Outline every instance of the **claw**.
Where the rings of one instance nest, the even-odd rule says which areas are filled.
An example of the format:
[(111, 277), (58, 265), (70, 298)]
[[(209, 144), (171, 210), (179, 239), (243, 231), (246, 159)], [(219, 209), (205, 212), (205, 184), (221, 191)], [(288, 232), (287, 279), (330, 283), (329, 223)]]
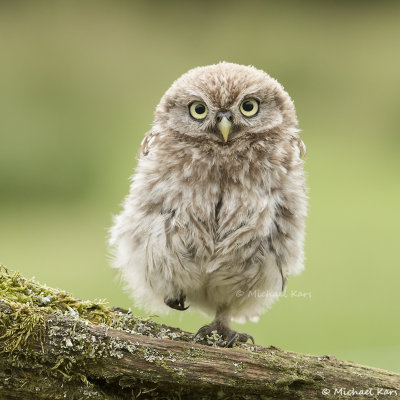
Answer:
[(251, 340), (253, 344), (255, 344), (254, 337), (253, 339), (252, 335), (246, 334), (248, 335), (248, 339), (250, 339)]
[(184, 311), (188, 309), (189, 308), (189, 304), (186, 308), (184, 304), (185, 299), (186, 298), (182, 296), (181, 298), (180, 296), (179, 302), (180, 308), (181, 306), (180, 310)]
[(235, 332), (229, 339), (225, 347), (232, 347), (233, 343), (237, 341), (244, 343), (245, 343), (250, 339), (254, 345), (255, 343), (254, 339), (250, 334), (244, 333), (239, 333)]
[(194, 336), (194, 338), (198, 337), (198, 335), (205, 331), (209, 330), (211, 328), (210, 325), (206, 325), (202, 327), (201, 327)]
[(182, 295), (180, 295), (179, 298), (172, 298), (174, 299), (168, 298), (166, 297), (164, 300), (165, 304), (172, 308), (180, 311), (184, 311), (188, 309), (189, 307), (188, 305), (186, 308), (184, 304), (186, 296)]
[(214, 322), (209, 325), (202, 326), (197, 332), (192, 339), (195, 339), (200, 336), (205, 337), (203, 336), (210, 335), (215, 330), (222, 338), (226, 342), (225, 347), (230, 348), (236, 342), (246, 343), (250, 339), (254, 345), (255, 344), (254, 339), (252, 336), (246, 333), (239, 333), (227, 327)]
[(239, 338), (239, 335), (236, 331), (229, 339), (227, 342), (226, 346), (224, 347), (232, 347), (233, 343)]

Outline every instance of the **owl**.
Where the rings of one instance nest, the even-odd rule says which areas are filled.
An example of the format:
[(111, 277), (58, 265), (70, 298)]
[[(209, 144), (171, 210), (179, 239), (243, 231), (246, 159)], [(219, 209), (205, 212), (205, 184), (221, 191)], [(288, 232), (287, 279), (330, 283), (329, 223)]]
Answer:
[(254, 341), (250, 334), (235, 332), (230, 322), (257, 321), (260, 316), (284, 290), (289, 275), (300, 273), (303, 268), (303, 247), (307, 201), (303, 163), (304, 145), (299, 136), (298, 124), (293, 102), (280, 84), (266, 73), (253, 67), (222, 62), (215, 65), (194, 68), (177, 79), (164, 95), (156, 109), (153, 125), (142, 141), (139, 151), (137, 168), (132, 176), (130, 190), (124, 201), (122, 212), (115, 217), (110, 233), (110, 243), (113, 248), (113, 266), (119, 270), (137, 304), (154, 312), (161, 312), (171, 308), (182, 311), (190, 307), (213, 317), (213, 321), (199, 329), (196, 336), (203, 337), (215, 331), (222, 337), (226, 346), (230, 347), (236, 342)]

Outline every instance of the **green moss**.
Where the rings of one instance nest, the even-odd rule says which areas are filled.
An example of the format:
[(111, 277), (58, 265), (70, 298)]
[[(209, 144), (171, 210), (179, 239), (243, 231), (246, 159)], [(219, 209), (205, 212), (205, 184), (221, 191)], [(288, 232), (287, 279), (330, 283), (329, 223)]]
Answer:
[(195, 348), (192, 346), (188, 347), (183, 348), (183, 352), (186, 356), (191, 357), (198, 359), (203, 359), (207, 357), (207, 353), (206, 351), (201, 349)]
[[(14, 387), (23, 387), (33, 393), (39, 388), (44, 388), (42, 380), (49, 381), (53, 378), (57, 379), (61, 376), (64, 383), (74, 382), (74, 391), (81, 393), (75, 398), (106, 398), (94, 390), (84, 373), (84, 362), (90, 359), (96, 360), (104, 356), (122, 358), (124, 351), (135, 352), (137, 347), (112, 338), (105, 341), (99, 341), (87, 334), (86, 324), (90, 322), (133, 332), (136, 328), (145, 334), (146, 328), (144, 320), (135, 318), (130, 312), (109, 309), (104, 301), (80, 301), (66, 292), (44, 286), (31, 279), (27, 279), (1, 265), (0, 270), (0, 352), (7, 355), (7, 369), (15, 367), (21, 370), (37, 370), (37, 378), (19, 376), (5, 377), (3, 381)], [(54, 349), (53, 358), (44, 360), (43, 342), (44, 334)], [(52, 323), (54, 319), (64, 319), (66, 330), (61, 331), (59, 327)], [(42, 350), (33, 348), (34, 343), (42, 344)]]
[[(105, 358), (120, 359), (127, 353), (133, 354), (139, 351), (147, 361), (170, 372), (177, 382), (185, 382), (187, 371), (174, 366), (176, 359), (173, 353), (160, 351), (142, 346), (137, 342), (133, 344), (113, 337), (99, 340), (87, 331), (87, 324), (91, 323), (132, 333), (166, 339), (189, 341), (192, 336), (179, 330), (158, 324), (148, 318), (139, 318), (132, 315), (130, 311), (117, 308), (108, 308), (105, 301), (82, 301), (61, 290), (54, 289), (40, 284), (33, 279), (27, 279), (0, 264), (0, 352), (7, 355), (7, 367), (28, 371), (35, 368), (37, 378), (20, 376), (3, 378), (14, 388), (22, 387), (33, 393), (38, 390), (55, 390), (57, 386), (46, 385), (42, 382), (57, 381), (61, 378), (69, 394), (76, 393), (76, 398), (84, 398), (103, 399), (107, 397), (104, 393), (97, 392), (85, 374), (85, 365), (90, 359), (95, 363)], [(120, 382), (121, 391), (126, 386), (147, 390), (142, 383), (131, 379), (129, 384)], [(45, 354), (42, 340), (45, 336), (52, 349), (52, 353), (50, 358)], [(142, 379), (151, 379), (151, 371), (142, 371)], [(49, 398), (62, 398), (63, 394), (58, 388), (57, 395), (52, 393)], [(198, 356), (203, 353), (197, 349), (194, 353), (189, 350), (192, 356)], [(38, 342), (42, 349), (36, 347)]]
[(19, 273), (8, 270), (4, 265), (0, 265), (0, 298), (14, 305), (26, 304), (33, 311), (40, 311), (46, 313), (52, 313), (59, 311), (77, 315), (92, 322), (103, 323), (109, 323), (112, 319), (112, 313), (106, 306), (104, 301), (81, 301), (71, 296), (67, 292), (47, 287), (36, 282), (35, 280), (22, 277)]
[[(82, 301), (75, 298), (65, 291), (50, 288), (38, 283), (32, 279), (26, 279), (16, 272), (8, 270), (4, 265), (0, 265), (0, 302), (4, 303), (1, 321), (0, 330), (0, 340), (3, 345), (1, 351), (11, 353), (17, 348), (23, 346), (27, 348), (32, 340), (41, 335), (46, 317), (51, 314), (66, 315), (73, 318), (84, 320), (97, 324), (103, 324), (115, 329), (123, 330), (127, 332), (160, 338), (190, 340), (180, 330), (157, 324), (147, 318), (139, 318), (132, 315), (130, 310), (110, 309), (104, 300), (92, 301)], [(7, 314), (6, 307), (13, 311)]]
[(26, 279), (16, 272), (9, 271), (5, 266), (0, 265), (0, 300), (3, 304), (0, 331), (1, 352), (12, 354), (17, 349), (23, 348), (28, 349), (31, 342), (41, 337), (45, 326), (45, 317), (56, 312), (63, 313), (84, 319), (94, 323), (118, 324), (118, 320), (114, 321), (114, 315), (106, 306), (104, 301), (81, 301), (60, 290), (49, 288), (36, 282), (32, 279)]
[[(148, 318), (144, 319), (133, 316), (130, 311), (114, 308), (108, 308), (104, 301), (82, 301), (61, 290), (49, 288), (0, 266), (0, 352), (7, 356), (0, 358), (0, 375), (0, 383), (8, 385), (13, 391), (23, 387), (24, 393), (35, 393), (39, 390), (47, 394), (49, 399), (60, 399), (67, 394), (72, 399), (81, 399), (134, 398), (145, 393), (150, 398), (178, 398), (187, 392), (188, 371), (180, 367), (179, 357), (192, 358), (196, 361), (207, 360), (207, 349), (199, 349), (189, 344), (184, 347), (183, 354), (178, 355), (171, 351), (161, 350), (122, 340), (112, 336), (95, 334), (87, 328), (89, 323), (100, 325), (101, 329), (109, 327), (131, 333), (166, 339), (188, 341), (192, 339), (192, 335), (173, 328), (157, 324)], [(147, 368), (139, 371), (138, 379), (117, 376), (110, 372), (104, 375), (102, 371), (105, 359), (108, 363), (116, 363), (128, 354), (136, 354), (148, 362)], [(160, 368), (164, 369), (175, 383), (183, 384), (178, 391), (173, 386), (167, 396), (161, 395), (152, 383)], [(269, 365), (277, 363), (276, 357), (272, 351), (261, 355), (256, 353), (254, 347), (245, 345), (234, 350), (245, 352)], [(241, 394), (236, 397), (231, 390), (219, 394), (225, 398), (246, 398), (241, 386), (232, 378), (231, 386)], [(292, 385), (301, 385), (305, 380), (295, 375), (293, 370), (293, 379), (281, 382), (282, 393), (289, 391)], [(246, 372), (246, 366), (243, 362), (231, 363), (236, 374)], [(216, 345), (222, 339), (214, 333), (206, 338), (209, 345)], [(97, 371), (94, 376), (101, 377), (99, 382), (91, 381), (88, 371)], [(121, 397), (109, 396), (107, 390), (112, 387), (112, 392), (120, 390)], [(46, 352), (42, 344), (46, 337)], [(272, 390), (266, 383), (265, 389)], [(62, 389), (58, 386), (61, 379)]]

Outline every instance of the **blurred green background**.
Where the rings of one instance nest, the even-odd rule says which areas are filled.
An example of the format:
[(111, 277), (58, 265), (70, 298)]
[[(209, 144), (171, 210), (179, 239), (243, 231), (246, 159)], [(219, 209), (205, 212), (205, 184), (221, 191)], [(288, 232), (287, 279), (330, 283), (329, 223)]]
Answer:
[[(400, 2), (267, 1), (196, 2), (154, 1), (70, 1), (0, 2), (0, 260), (8, 266), (51, 286), (62, 288), (81, 298), (106, 298), (112, 304), (128, 307), (133, 304), (110, 268), (105, 237), (112, 218), (128, 189), (128, 179), (136, 163), (135, 156), (139, 143), (152, 122), (153, 111), (163, 93), (175, 79), (190, 68), (223, 60), (256, 66), (265, 70), (282, 83), (294, 99), (308, 152), (307, 163), (310, 203), (306, 247), (307, 260), (305, 273), (289, 280), (288, 293), (256, 324), (249, 323), (238, 328), (254, 335), (258, 343), (316, 355), (332, 354), (340, 358), (400, 372), (399, 218), (400, 34)], [(167, 315), (155, 319), (193, 332), (208, 320), (199, 314), (172, 312)], [(294, 291), (305, 293), (307, 297), (296, 297)]]

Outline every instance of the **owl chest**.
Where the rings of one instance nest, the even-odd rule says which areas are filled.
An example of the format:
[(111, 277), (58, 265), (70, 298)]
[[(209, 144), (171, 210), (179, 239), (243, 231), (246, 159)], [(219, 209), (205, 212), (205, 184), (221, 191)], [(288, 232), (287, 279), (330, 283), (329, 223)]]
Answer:
[(231, 163), (227, 165), (221, 165), (215, 164), (207, 168), (197, 168), (193, 170), (175, 171), (176, 177), (172, 180), (180, 183), (175, 186), (175, 194), (164, 198), (164, 204), (170, 210), (174, 210), (171, 225), (176, 233), (182, 237), (190, 238), (201, 247), (205, 248), (207, 253), (213, 252), (220, 242), (235, 234), (238, 230), (255, 225), (263, 226), (257, 222), (263, 218), (263, 211), (268, 203), (268, 199), (265, 181), (252, 177), (249, 172), (251, 168), (247, 165), (235, 165)]

